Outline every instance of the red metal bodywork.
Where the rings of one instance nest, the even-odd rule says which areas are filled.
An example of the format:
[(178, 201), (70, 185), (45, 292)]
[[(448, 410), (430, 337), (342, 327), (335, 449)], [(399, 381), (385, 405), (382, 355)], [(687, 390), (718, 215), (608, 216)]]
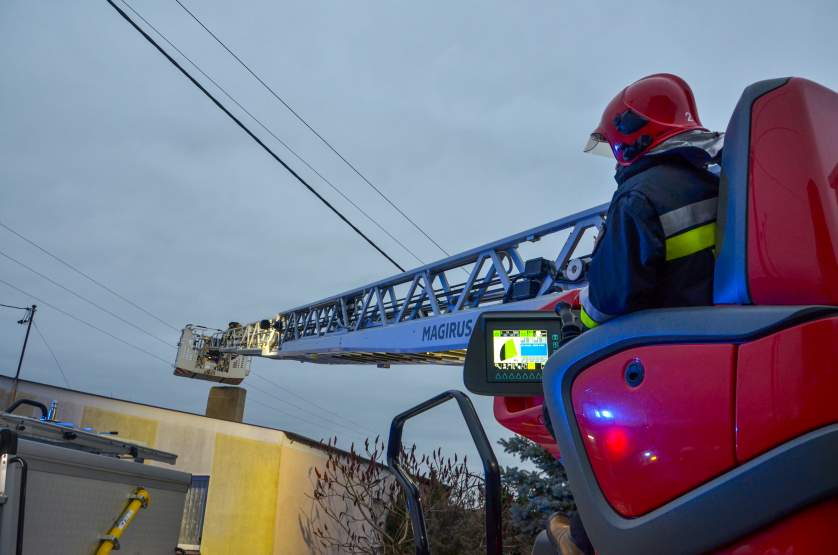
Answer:
[(748, 207), (748, 267), (749, 287), (753, 304), (782, 305), (838, 304), (838, 165), (835, 160), (838, 149), (838, 97), (833, 91), (809, 81), (792, 77), (789, 83), (765, 95), (754, 102), (752, 113), (750, 175)]
[[(742, 345), (672, 345), (644, 347), (621, 352), (587, 368), (573, 384), (572, 395), (574, 410), (594, 474), (608, 502), (623, 516), (636, 517), (656, 508), (704, 482), (776, 446), (812, 430), (838, 422), (838, 318), (828, 318), (798, 325)], [(634, 389), (627, 385), (623, 374), (627, 363), (639, 359), (647, 370), (644, 382)]]
[(558, 459), (560, 456), (558, 445), (544, 424), (543, 409), (544, 397), (494, 397), (494, 415), (497, 421), (509, 430), (528, 438), (545, 448)]
[(807, 432), (838, 421), (838, 318), (829, 318), (796, 326), (743, 345), (739, 349), (738, 359), (736, 409), (737, 436), (736, 441), (736, 457), (742, 463), (782, 443)]
[(811, 506), (790, 516), (723, 549), (716, 551), (711, 555), (825, 555), (838, 552), (838, 540), (836, 540), (836, 523), (838, 523), (838, 499), (831, 499)]
[[(571, 392), (575, 415), (597, 483), (611, 506), (624, 517), (640, 516), (768, 450), (812, 430), (838, 421), (838, 317), (800, 324), (744, 344), (660, 345), (638, 348), (613, 355), (590, 366), (577, 377)], [(749, 146), (747, 208), (735, 216), (747, 218), (747, 289), (755, 305), (838, 305), (838, 94), (810, 81), (796, 78), (760, 97), (752, 104)], [(838, 521), (838, 499), (831, 498), (798, 511), (718, 551), (713, 555), (800, 555), (838, 552), (835, 528)], [(542, 422), (542, 398), (495, 399), (495, 415), (501, 424), (543, 445), (558, 456), (557, 447)], [(624, 379), (625, 364), (638, 356), (647, 370), (645, 380), (634, 389)], [(543, 308), (553, 310), (558, 299)], [(701, 533), (701, 523), (696, 522), (696, 533)]]
[[(619, 514), (629, 517), (639, 516), (735, 466), (734, 444), (733, 391), (735, 364), (735, 345), (704, 345), (651, 346), (627, 350), (589, 367), (575, 381), (572, 387), (573, 406), (591, 466), (604, 496)], [(645, 368), (645, 378), (638, 387), (629, 387), (624, 376), (626, 365), (640, 360)]]

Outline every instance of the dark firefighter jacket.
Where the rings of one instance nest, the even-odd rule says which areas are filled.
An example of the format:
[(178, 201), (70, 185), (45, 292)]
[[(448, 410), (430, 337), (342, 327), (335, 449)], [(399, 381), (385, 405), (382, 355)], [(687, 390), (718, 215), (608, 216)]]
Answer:
[(718, 188), (718, 178), (706, 168), (717, 157), (721, 142), (720, 134), (710, 134), (717, 139), (717, 146), (708, 152), (693, 147), (668, 149), (654, 155), (648, 155), (627, 167), (620, 168), (615, 176), (619, 185), (608, 210), (605, 228), (600, 234), (588, 271), (589, 286), (581, 292), (582, 321), (588, 329), (621, 314), (648, 308), (703, 305), (712, 305), (712, 293)]

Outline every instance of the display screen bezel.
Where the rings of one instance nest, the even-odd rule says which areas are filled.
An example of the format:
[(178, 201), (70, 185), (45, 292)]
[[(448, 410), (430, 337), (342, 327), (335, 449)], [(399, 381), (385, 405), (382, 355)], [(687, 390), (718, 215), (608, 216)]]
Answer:
[(527, 380), (495, 380), (493, 336), (494, 330), (515, 329), (533, 329), (546, 330), (548, 334), (548, 359), (558, 348), (559, 341), (553, 341), (553, 336), (560, 336), (561, 323), (558, 317), (551, 311), (498, 311), (484, 313), (478, 318), (469, 344), (464, 371), (464, 382), (469, 391), (483, 395), (512, 396), (531, 396), (543, 394), (542, 382), (543, 370), (538, 378)]

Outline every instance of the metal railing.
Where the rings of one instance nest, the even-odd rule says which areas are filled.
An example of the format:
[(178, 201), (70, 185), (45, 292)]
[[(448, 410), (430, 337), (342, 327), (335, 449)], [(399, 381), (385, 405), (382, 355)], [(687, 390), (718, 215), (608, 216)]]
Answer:
[(391, 423), (387, 451), (387, 462), (405, 493), (413, 531), (415, 551), (416, 555), (428, 555), (430, 548), (419, 489), (399, 462), (399, 456), (403, 449), (402, 442), (403, 427), (406, 421), (452, 399), (456, 400), (479, 454), (484, 469), (485, 491), (485, 526), (487, 555), (502, 555), (502, 509), (500, 469), (492, 448), (471, 401), (463, 392), (456, 390), (448, 390), (396, 416)]

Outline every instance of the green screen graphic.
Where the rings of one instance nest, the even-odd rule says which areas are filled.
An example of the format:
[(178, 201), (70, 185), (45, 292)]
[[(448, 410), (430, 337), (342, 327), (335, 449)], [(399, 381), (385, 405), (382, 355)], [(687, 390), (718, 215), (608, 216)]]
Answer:
[(506, 361), (506, 360), (518, 357), (518, 350), (516, 346), (515, 341), (510, 339), (503, 343), (499, 355), (500, 361)]
[(549, 355), (548, 346), (548, 330), (515, 329), (511, 330), (493, 330), (493, 361), (495, 368), (501, 371), (532, 372), (540, 372), (546, 363)]

